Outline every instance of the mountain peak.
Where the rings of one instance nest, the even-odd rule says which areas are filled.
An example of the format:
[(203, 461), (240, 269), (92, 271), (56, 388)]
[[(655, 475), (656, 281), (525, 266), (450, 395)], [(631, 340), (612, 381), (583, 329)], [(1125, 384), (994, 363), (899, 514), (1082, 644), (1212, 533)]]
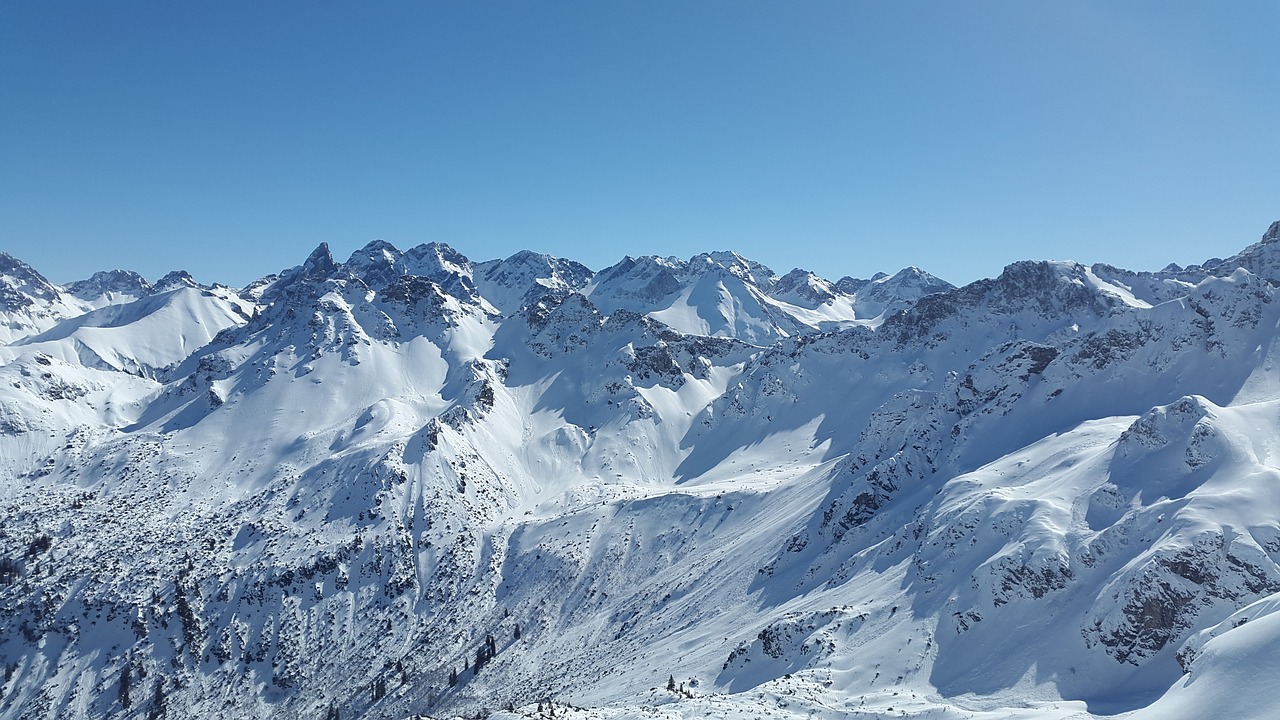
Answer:
[(111, 294), (141, 297), (151, 292), (152, 286), (138, 273), (126, 270), (117, 269), (97, 272), (87, 279), (70, 283), (65, 286), (66, 291), (79, 299), (88, 301)]
[(515, 311), (537, 300), (549, 291), (580, 291), (591, 281), (593, 274), (589, 268), (577, 262), (527, 250), (522, 250), (503, 260), (486, 261), (475, 266), (474, 280), (482, 295), (504, 314)]
[(405, 254), (395, 246), (384, 240), (376, 239), (369, 242), (365, 246), (353, 252), (345, 264), (349, 266), (354, 266), (366, 264), (388, 264), (393, 263)]
[(505, 259), (506, 263), (523, 265), (530, 264), (550, 264), (553, 256), (527, 249), (521, 249)]
[(432, 242), (419, 245), (405, 252), (405, 256), (409, 259), (411, 273), (431, 277), (442, 273), (455, 275), (470, 276), (472, 271), (470, 259), (444, 242)]
[(393, 282), (406, 272), (402, 266), (404, 255), (400, 250), (390, 243), (376, 238), (352, 254), (344, 265), (352, 274), (360, 278), (368, 285), (373, 288), (383, 287)]
[(309, 280), (322, 280), (332, 275), (337, 270), (337, 266), (333, 259), (329, 246), (326, 242), (322, 242), (310, 254), (302, 266), (302, 276)]
[(873, 317), (911, 307), (921, 298), (931, 294), (955, 289), (952, 284), (914, 266), (909, 266), (891, 275), (879, 272), (868, 281), (841, 282), (838, 286), (842, 290), (846, 289), (855, 296), (855, 307), (860, 317)]
[[(1008, 265), (994, 281), (988, 292), (982, 293), (991, 309), (1003, 312), (1015, 312), (1030, 308), (1038, 309), (1042, 313), (1065, 312), (1072, 308), (1097, 307), (1098, 297), (1087, 281), (1085, 267), (1073, 261), (1018, 261)], [(966, 287), (977, 288), (983, 280)]]
[(801, 300), (807, 305), (818, 305), (832, 301), (836, 296), (832, 284), (810, 271), (800, 268), (795, 268), (776, 280), (772, 285), (772, 294), (784, 300), (797, 299)]
[(1280, 242), (1280, 219), (1272, 223), (1262, 237), (1261, 242), (1266, 243), (1273, 243)]
[(184, 270), (175, 270), (168, 273), (157, 281), (152, 289), (156, 292), (184, 287), (190, 287), (197, 288), (201, 286), (193, 277), (190, 273)]
[(722, 268), (732, 275), (763, 289), (767, 288), (772, 282), (775, 274), (771, 269), (761, 263), (746, 258), (733, 251), (717, 251), (697, 255), (690, 259), (688, 266), (692, 269), (703, 267), (710, 269), (716, 267)]
[(1199, 267), (1190, 269), (1222, 277), (1229, 275), (1235, 270), (1242, 267), (1253, 273), (1276, 283), (1280, 283), (1280, 220), (1271, 224), (1260, 240), (1233, 256), (1225, 259), (1214, 258), (1206, 261)]
[(353, 253), (352, 258), (358, 255), (367, 256), (374, 253), (383, 252), (393, 254), (401, 254), (396, 246), (389, 242), (381, 239), (373, 239), (362, 248)]
[(11, 310), (29, 306), (37, 300), (47, 303), (57, 301), (60, 292), (42, 275), (26, 263), (11, 255), (0, 251), (0, 305)]

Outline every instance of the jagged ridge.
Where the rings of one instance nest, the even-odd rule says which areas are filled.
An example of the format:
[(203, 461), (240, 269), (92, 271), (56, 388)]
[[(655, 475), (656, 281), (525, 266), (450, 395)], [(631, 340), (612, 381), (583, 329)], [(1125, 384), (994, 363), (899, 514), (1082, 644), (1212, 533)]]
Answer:
[(1278, 225), (1236, 257), (1151, 274), (1064, 262), (1016, 262), (998, 277), (955, 289), (920, 270), (833, 283), (801, 269), (781, 275), (732, 253), (626, 260), (601, 272), (534, 252), (477, 264), (446, 245), (369, 244), (340, 264), (323, 244), (303, 262), (238, 293), (175, 273), (157, 282), (115, 271), (61, 289), (4, 255), (6, 325), (0, 427), (6, 505), (0, 527), (0, 656), (6, 668), (0, 716), (403, 717), (513, 707), (528, 717), (551, 696), (599, 710), (558, 712), (629, 718), (658, 703), (674, 716), (731, 716), (769, 706), (796, 716), (932, 711), (954, 717), (976, 702), (1014, 718), (1029, 698), (1059, 700), (1037, 718), (1131, 710), (1162, 718), (1184, 673), (1214, 677), (1235, 658), (1257, 659), (1244, 617), (1266, 620), (1280, 586), (1276, 434), (1280, 389), (1274, 372)]

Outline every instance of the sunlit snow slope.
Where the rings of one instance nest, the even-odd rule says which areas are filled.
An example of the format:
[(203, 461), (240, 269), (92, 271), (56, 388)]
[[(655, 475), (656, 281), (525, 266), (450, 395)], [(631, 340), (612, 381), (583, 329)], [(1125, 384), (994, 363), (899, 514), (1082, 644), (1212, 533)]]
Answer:
[(1259, 679), (1280, 663), (1280, 374), (1275, 367), (1280, 320), (1280, 222), (1258, 242), (1230, 259), (1152, 273), (1063, 261), (1016, 262), (997, 277), (956, 288), (918, 269), (831, 282), (799, 268), (782, 275), (733, 253), (627, 259), (601, 272), (532, 251), (477, 264), (442, 243), (402, 250), (378, 240), (339, 263), (323, 244), (300, 264), (236, 292), (174, 273), (155, 283), (121, 270), (59, 288), (19, 260), (0, 254), (0, 618), (0, 718), (107, 718), (712, 717), (1134, 718), (1273, 717), (1280, 695)]

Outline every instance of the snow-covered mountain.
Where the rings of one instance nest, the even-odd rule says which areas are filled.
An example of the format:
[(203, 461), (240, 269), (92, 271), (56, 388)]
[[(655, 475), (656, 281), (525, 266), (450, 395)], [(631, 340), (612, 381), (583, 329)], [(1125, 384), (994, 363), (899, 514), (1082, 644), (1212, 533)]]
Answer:
[(0, 609), (0, 718), (88, 718), (731, 717), (1131, 718), (1272, 717), (1280, 695), (1254, 680), (1280, 664), (1280, 371), (1280, 222), (1255, 243), (1234, 257), (1152, 272), (1030, 260), (958, 289), (918, 269), (831, 282), (801, 268), (782, 274), (732, 253), (630, 258), (597, 273), (575, 262), (529, 252), (477, 264), (443, 243), (402, 250), (377, 240), (339, 262), (323, 244), (300, 264), (235, 291), (174, 273), (154, 283), (122, 270), (59, 287), (19, 260), (0, 254)]
[(878, 323), (888, 311), (904, 308), (926, 294), (952, 288), (950, 284), (913, 267), (890, 276), (881, 275), (868, 282), (844, 278), (835, 284), (799, 268), (779, 277), (770, 268), (727, 251), (697, 255), (687, 261), (655, 257), (629, 258), (596, 274), (583, 292), (605, 315), (624, 309), (649, 315), (681, 333), (729, 337), (765, 346), (781, 338)]

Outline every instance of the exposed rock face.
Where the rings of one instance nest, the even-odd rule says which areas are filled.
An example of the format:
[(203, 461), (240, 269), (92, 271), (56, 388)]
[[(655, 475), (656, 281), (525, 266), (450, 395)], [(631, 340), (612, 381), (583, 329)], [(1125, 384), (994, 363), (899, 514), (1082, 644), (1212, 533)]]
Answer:
[(1267, 623), (1280, 587), (1280, 381), (1275, 377), (1280, 315), (1272, 257), (1280, 225), (1236, 257), (1152, 274), (1063, 262), (1015, 262), (998, 277), (956, 289), (917, 269), (832, 283), (802, 269), (782, 274), (732, 253), (628, 259), (597, 274), (574, 262), (528, 252), (477, 264), (442, 243), (403, 250), (375, 240), (340, 264), (322, 244), (304, 262), (237, 293), (175, 273), (156, 284), (116, 271), (60, 289), (17, 260), (0, 255), (7, 336), (0, 354), (0, 642), (0, 715), (19, 717), (332, 717), (472, 716), (510, 703), (529, 717), (546, 694), (635, 716), (656, 705), (685, 716), (735, 716), (764, 702), (781, 714), (960, 714), (971, 702), (1010, 708), (1030, 693), (1130, 711), (1179, 686), (1178, 669), (1209, 673), (1246, 624)]
[(587, 267), (573, 261), (527, 251), (522, 251), (504, 260), (481, 263), (476, 266), (475, 279), (481, 294), (503, 313), (510, 313), (521, 310), (550, 292), (579, 292), (585, 288), (594, 275)]
[(52, 303), (58, 300), (59, 291), (41, 275), (25, 263), (5, 253), (0, 253), (0, 304), (6, 311), (15, 311), (28, 308), (39, 302)]
[(860, 317), (874, 317), (882, 314), (887, 316), (910, 307), (927, 295), (954, 290), (955, 286), (916, 267), (908, 267), (892, 275), (877, 276), (863, 284), (845, 285), (836, 287), (852, 287), (849, 293), (855, 297), (855, 307)]
[(1219, 618), (1259, 598), (1280, 591), (1280, 569), (1252, 539), (1228, 541), (1220, 530), (1207, 530), (1194, 537), (1190, 547), (1157, 549), (1146, 557), (1141, 565), (1126, 571), (1120, 581), (1119, 613), (1098, 614), (1085, 632), (1086, 641), (1099, 643), (1118, 661), (1137, 665), (1179, 640), (1185, 640), (1206, 614)]
[(198, 288), (204, 287), (197, 282), (187, 271), (181, 270), (176, 270), (168, 273), (158, 280), (152, 288), (152, 292), (162, 292), (185, 287)]
[(120, 270), (95, 272), (89, 279), (70, 283), (64, 288), (67, 292), (83, 300), (90, 301), (104, 295), (115, 294), (135, 297), (141, 297), (151, 292), (152, 286), (140, 275), (132, 271)]
[(811, 307), (831, 302), (837, 298), (837, 291), (831, 284), (811, 272), (802, 269), (796, 268), (779, 278), (772, 284), (773, 295), (782, 299), (795, 300), (800, 304)]
[(1087, 283), (1085, 269), (1076, 263), (1028, 262), (1010, 264), (998, 278), (977, 281), (961, 288), (925, 295), (912, 307), (888, 318), (883, 327), (902, 346), (921, 343), (937, 343), (946, 339), (947, 320), (962, 325), (972, 321), (1012, 323), (1016, 331), (1035, 339), (1074, 323), (1092, 323), (1117, 304), (1113, 297), (1099, 292)]

